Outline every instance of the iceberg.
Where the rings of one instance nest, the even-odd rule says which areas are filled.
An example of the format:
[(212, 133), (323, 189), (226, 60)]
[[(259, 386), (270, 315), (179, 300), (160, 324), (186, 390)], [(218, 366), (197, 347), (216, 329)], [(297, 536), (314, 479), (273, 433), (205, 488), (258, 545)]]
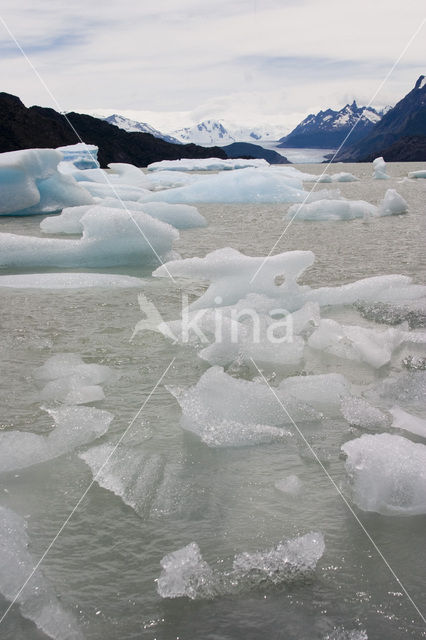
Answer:
[(142, 288), (144, 284), (143, 280), (139, 278), (124, 275), (88, 273), (42, 273), (24, 274), (6, 275), (0, 276), (0, 287), (20, 289), (49, 289), (53, 290), (74, 289), (80, 289), (96, 287), (101, 288)]
[(108, 178), (108, 181), (99, 182), (79, 180), (78, 185), (84, 188), (85, 191), (90, 193), (93, 198), (99, 198), (103, 199), (108, 198), (113, 198), (125, 201), (138, 201), (144, 199), (150, 199), (151, 195), (154, 200), (154, 195), (149, 190), (139, 186), (121, 184)]
[(407, 213), (408, 208), (408, 204), (401, 195), (397, 193), (396, 189), (388, 189), (385, 194), (384, 199), (380, 203), (378, 209), (378, 215), (381, 216), (395, 215), (399, 215)]
[(273, 549), (251, 553), (245, 552), (235, 555), (231, 569), (215, 570), (203, 559), (199, 546), (194, 542), (163, 557), (161, 561), (162, 571), (157, 581), (157, 591), (162, 598), (171, 598), (186, 597), (192, 599), (207, 599), (247, 591), (256, 588), (287, 583), (313, 572), (325, 549), (324, 539), (321, 533), (313, 532), (280, 543)]
[(126, 265), (156, 266), (161, 261), (173, 256), (172, 247), (173, 241), (178, 238), (178, 231), (169, 225), (140, 212), (135, 212), (131, 215), (123, 210), (94, 206), (82, 216), (83, 235), (81, 239), (40, 238), (6, 233), (0, 234), (0, 265), (10, 267), (53, 267), (72, 268), (87, 267), (91, 268)]
[(295, 475), (291, 475), (287, 477), (277, 481), (274, 486), (280, 491), (287, 494), (291, 495), (295, 495), (300, 494), (303, 487), (303, 484), (299, 477)]
[(4, 473), (30, 467), (58, 457), (90, 442), (106, 433), (114, 416), (109, 412), (87, 407), (65, 407), (58, 409), (46, 409), (47, 414), (54, 420), (55, 426), (47, 435), (14, 430), (0, 433), (0, 472)]
[(320, 200), (308, 203), (292, 205), (288, 210), (286, 217), (293, 220), (329, 221), (336, 220), (351, 220), (357, 218), (366, 218), (377, 215), (377, 207), (367, 202), (361, 200), (357, 201), (337, 200)]
[(53, 149), (30, 149), (26, 150), (0, 153), (0, 215), (29, 215), (58, 212), (64, 207), (93, 204), (93, 199), (89, 193), (70, 176), (64, 175), (58, 171), (58, 164), (62, 158), (61, 152)]
[(149, 171), (214, 171), (235, 170), (250, 167), (259, 167), (264, 168), (269, 166), (269, 163), (263, 159), (221, 159), (215, 158), (187, 159), (183, 158), (178, 160), (165, 160), (152, 163), (147, 167)]
[(421, 170), (410, 172), (408, 174), (408, 178), (415, 179), (426, 179), (426, 168), (425, 170)]
[(426, 420), (405, 411), (399, 406), (396, 405), (389, 411), (393, 418), (392, 428), (404, 430), (419, 436), (426, 438)]
[[(77, 143), (77, 144), (58, 147), (57, 150), (61, 152), (63, 157), (63, 163), (71, 163), (72, 166), (78, 169), (83, 170), (95, 168), (99, 168), (100, 166), (97, 158), (98, 150), (97, 146), (84, 143)], [(59, 167), (60, 171), (63, 168), (61, 163)]]
[(0, 592), (6, 600), (14, 601), (15, 597), (22, 616), (33, 622), (42, 633), (53, 640), (83, 640), (84, 636), (73, 616), (64, 609), (54, 590), (44, 576), (40, 568), (34, 569), (37, 564), (36, 558), (29, 552), (30, 540), (27, 533), (27, 523), (22, 517), (4, 506), (0, 506), (0, 563), (2, 567), (0, 574)]
[[(293, 179), (274, 171), (251, 168), (235, 171), (227, 172), (204, 177), (191, 184), (181, 187), (148, 193), (141, 197), (139, 201), (159, 201), (173, 203), (269, 203), (300, 202), (309, 194), (304, 191), (300, 181)], [(97, 195), (92, 191), (92, 195)]]
[(387, 173), (386, 167), (386, 163), (383, 157), (377, 157), (373, 162), (373, 178), (377, 180), (386, 180), (391, 178)]
[(363, 429), (372, 430), (384, 429), (390, 426), (390, 420), (387, 415), (377, 408), (368, 403), (364, 398), (353, 396), (349, 396), (344, 398), (341, 405), (341, 412), (346, 421), (352, 426)]
[(416, 444), (401, 436), (382, 433), (383, 434), (365, 435), (345, 443), (342, 447), (343, 452), (347, 455), (345, 465), (348, 476), (352, 499), (358, 507), (365, 511), (373, 511), (384, 515), (407, 516), (426, 513), (426, 446), (422, 444)]

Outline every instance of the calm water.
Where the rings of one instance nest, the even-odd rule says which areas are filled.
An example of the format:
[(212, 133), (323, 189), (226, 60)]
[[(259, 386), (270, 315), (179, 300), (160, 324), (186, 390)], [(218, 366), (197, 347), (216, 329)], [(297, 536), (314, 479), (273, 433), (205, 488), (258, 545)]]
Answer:
[[(191, 349), (173, 346), (159, 334), (143, 333), (130, 342), (134, 326), (141, 318), (136, 289), (120, 290), (48, 291), (1, 289), (1, 369), (2, 404), (1, 427), (41, 432), (51, 427), (51, 419), (41, 410), (40, 393), (32, 372), (53, 354), (63, 352), (80, 353), (86, 362), (106, 364), (120, 374), (118, 381), (105, 387), (106, 399), (95, 405), (114, 414), (114, 420), (104, 441), (113, 441), (126, 429), (174, 355), (176, 361), (124, 439), (136, 455), (161, 456), (166, 474), (172, 473), (179, 491), (170, 491), (168, 507), (161, 511), (148, 509), (139, 516), (112, 493), (94, 485), (43, 562), (43, 570), (65, 609), (73, 612), (87, 639), (208, 640), (319, 640), (336, 627), (367, 630), (369, 640), (416, 639), (426, 637), (426, 629), (405, 595), (323, 472), (297, 437), (283, 443), (241, 448), (211, 449), (180, 427), (180, 408), (163, 384), (190, 386), (209, 368)], [(304, 282), (313, 285), (335, 285), (372, 275), (401, 272), (424, 283), (426, 267), (424, 256), (426, 181), (398, 182), (419, 164), (388, 164), (391, 181), (370, 181), (371, 165), (334, 165), (333, 171), (347, 170), (362, 178), (362, 182), (336, 184), (346, 197), (376, 202), (393, 186), (409, 202), (410, 210), (407, 216), (379, 218), (367, 224), (360, 221), (333, 223), (294, 222), (275, 250), (312, 249), (316, 255), (315, 265), (305, 274)], [(156, 593), (161, 557), (195, 540), (208, 563), (229, 563), (237, 552), (270, 549), (280, 541), (312, 531), (323, 532), (327, 548), (310, 580), (206, 600), (163, 600)], [(2, 503), (27, 518), (32, 555), (39, 558), (92, 479), (90, 469), (73, 453), (20, 472), (1, 476)], [(209, 222), (208, 228), (184, 231), (175, 248), (184, 257), (198, 255), (229, 245), (251, 255), (266, 255), (283, 230), (282, 218), (289, 205), (210, 205), (198, 206)], [(419, 607), (424, 606), (426, 557), (425, 538), (426, 516), (399, 518), (356, 512)], [(343, 485), (345, 474), (339, 446), (356, 434), (342, 419), (307, 428), (305, 434), (338, 485)], [(120, 272), (144, 276), (143, 291), (168, 319), (179, 316), (181, 291), (172, 283), (133, 270)], [(0, 626), (0, 637), (5, 640), (37, 640), (46, 637), (14, 607)], [(333, 361), (312, 363), (312, 372), (341, 371), (354, 383), (365, 384), (400, 370), (400, 360), (379, 374)], [(0, 231), (38, 234), (41, 216), (24, 219), (0, 219)], [(297, 499), (275, 490), (274, 482), (293, 473), (303, 479), (304, 489)], [(354, 309), (334, 313), (354, 323), (366, 324)], [(194, 282), (185, 290), (197, 296), (203, 288)], [(322, 165), (311, 165), (299, 168), (320, 174)], [(3, 611), (9, 603), (0, 598)]]

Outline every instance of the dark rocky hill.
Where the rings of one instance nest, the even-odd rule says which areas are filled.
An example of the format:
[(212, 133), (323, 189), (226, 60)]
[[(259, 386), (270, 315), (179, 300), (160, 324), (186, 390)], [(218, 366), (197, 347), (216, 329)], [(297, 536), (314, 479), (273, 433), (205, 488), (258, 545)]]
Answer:
[(222, 147), (222, 148), (226, 153), (228, 158), (240, 158), (244, 157), (249, 158), (257, 158), (264, 159), (271, 164), (290, 164), (289, 159), (273, 150), (266, 149), (259, 145), (243, 142), (236, 142)]

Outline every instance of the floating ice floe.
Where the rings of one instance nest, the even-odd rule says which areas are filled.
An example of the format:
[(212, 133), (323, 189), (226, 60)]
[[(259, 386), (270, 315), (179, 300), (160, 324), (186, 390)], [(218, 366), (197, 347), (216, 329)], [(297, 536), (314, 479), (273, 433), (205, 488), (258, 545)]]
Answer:
[(412, 179), (426, 179), (426, 168), (425, 170), (421, 170), (410, 172), (408, 173), (408, 177)]
[(144, 199), (148, 199), (149, 201), (151, 195), (154, 196), (148, 189), (138, 186), (119, 183), (108, 178), (105, 182), (84, 181), (82, 180), (78, 182), (78, 185), (84, 187), (85, 191), (89, 192), (93, 198), (99, 198), (103, 199), (108, 198), (113, 198), (125, 201), (138, 201)]
[(311, 174), (303, 174), (303, 181), (308, 182), (324, 183), (341, 182), (352, 182), (359, 181), (359, 178), (350, 173), (346, 172), (340, 172), (332, 175), (326, 174), (317, 175)]
[[(63, 157), (63, 160), (59, 166), (60, 170), (68, 173), (71, 169), (71, 171), (75, 168), (81, 170), (96, 168), (100, 166), (97, 158), (98, 150), (97, 146), (84, 143), (77, 143), (77, 144), (58, 147), (57, 150), (61, 152)], [(71, 164), (71, 167), (64, 167), (63, 163)]]
[(114, 372), (107, 366), (96, 364), (86, 364), (78, 354), (70, 353), (61, 353), (53, 356), (46, 361), (44, 365), (35, 370), (35, 378), (47, 383), (41, 392), (41, 400), (60, 402), (70, 405), (76, 405), (103, 400), (105, 396), (101, 384), (109, 382), (115, 378)]
[(68, 268), (89, 267), (94, 268), (123, 265), (139, 265), (148, 266), (155, 265), (173, 255), (172, 248), (173, 241), (179, 237), (178, 231), (169, 225), (140, 212), (134, 212), (131, 216), (124, 210), (94, 206), (81, 217), (83, 234), (81, 239), (68, 239), (42, 238), (4, 233), (0, 235), (0, 265), (11, 267), (59, 267)]
[(47, 581), (39, 567), (34, 571), (37, 564), (36, 558), (32, 556), (28, 549), (30, 542), (27, 532), (27, 523), (22, 517), (4, 506), (0, 506), (0, 562), (2, 569), (0, 573), (0, 592), (6, 600), (16, 602), (23, 617), (32, 621), (43, 634), (54, 640), (83, 640), (84, 636), (73, 616), (65, 610), (57, 597), (53, 588)]
[(383, 324), (395, 325), (407, 322), (411, 329), (422, 328), (426, 327), (426, 299), (418, 299), (414, 300), (407, 300), (403, 302), (386, 303), (382, 302), (368, 303), (370, 302), (360, 301), (355, 304), (356, 308), (361, 314), (365, 318), (372, 321)]
[(235, 556), (230, 570), (214, 570), (202, 557), (199, 546), (194, 542), (163, 557), (161, 561), (162, 571), (157, 581), (157, 591), (162, 598), (186, 597), (194, 600), (211, 598), (228, 594), (239, 593), (263, 586), (286, 583), (313, 572), (325, 549), (324, 539), (321, 533), (310, 533), (281, 543), (271, 550), (252, 553), (244, 552)]
[(377, 157), (373, 162), (373, 172), (374, 170), (373, 177), (374, 179), (385, 180), (390, 179), (390, 177), (387, 173), (386, 167), (386, 163), (382, 157)]
[(342, 399), (349, 394), (349, 387), (344, 377), (338, 374), (331, 374), (289, 377), (285, 379), (272, 392), (265, 383), (237, 379), (225, 373), (221, 367), (214, 366), (203, 374), (197, 384), (188, 389), (168, 387), (179, 403), (182, 410), (181, 427), (198, 435), (209, 447), (253, 445), (286, 439), (291, 435), (284, 427), (296, 423), (318, 421), (324, 414), (330, 417), (341, 416), (340, 407)]
[(304, 191), (300, 180), (266, 169), (248, 168), (204, 177), (187, 186), (148, 193), (141, 197), (140, 201), (160, 201), (174, 203), (271, 203), (294, 202), (301, 202), (309, 193)]
[(318, 327), (308, 339), (308, 345), (312, 348), (319, 350), (337, 357), (365, 363), (377, 369), (389, 363), (393, 353), (406, 339), (406, 332), (399, 329), (389, 328), (384, 330), (372, 329), (355, 325), (356, 326), (343, 325), (332, 319), (322, 319)]
[(0, 276), (0, 287), (20, 289), (48, 289), (55, 290), (93, 288), (91, 287), (103, 288), (142, 288), (144, 283), (142, 279), (123, 275), (87, 273), (44, 273), (24, 274), (6, 275)]
[(393, 418), (392, 427), (410, 432), (421, 437), (426, 438), (426, 420), (405, 411), (400, 406), (394, 406), (390, 411)]
[(117, 447), (111, 444), (100, 444), (78, 455), (91, 469), (94, 479), (99, 486), (113, 493), (119, 497), (141, 517), (158, 516), (172, 513), (179, 509), (179, 504), (183, 497), (183, 489), (180, 477), (180, 465), (175, 456), (173, 461), (167, 460), (164, 455), (142, 453), (134, 447), (121, 444)]
[(59, 151), (52, 149), (30, 149), (26, 150), (0, 153), (0, 215), (29, 215), (56, 212), (67, 206), (74, 206), (93, 203), (93, 199), (89, 193), (70, 176), (64, 175), (58, 171), (58, 163), (62, 160), (62, 155)]
[(349, 305), (359, 300), (379, 302), (397, 302), (426, 297), (426, 286), (412, 284), (411, 277), (400, 275), (377, 276), (335, 287), (322, 287), (315, 289), (305, 285), (299, 285), (297, 281), (304, 271), (313, 264), (315, 257), (311, 251), (292, 251), (264, 258), (247, 256), (232, 248), (225, 248), (211, 252), (203, 258), (197, 257), (171, 261), (153, 271), (153, 277), (164, 277), (189, 278), (196, 281), (207, 281), (209, 285), (207, 291), (190, 306), (190, 310), (232, 305), (254, 293), (259, 294), (253, 301), (262, 301), (262, 308), (266, 308), (265, 299), (269, 299), (270, 305), (269, 310), (279, 308), (290, 312), (300, 309), (307, 302), (317, 302), (320, 306)]
[(274, 486), (280, 491), (284, 493), (292, 495), (296, 495), (300, 493), (303, 487), (303, 483), (298, 476), (294, 475), (290, 475), (280, 480), (276, 481)]
[(366, 631), (357, 629), (347, 630), (340, 626), (334, 629), (329, 633), (324, 636), (322, 640), (368, 640), (368, 636)]
[(176, 160), (165, 160), (152, 163), (147, 167), (149, 171), (215, 171), (234, 170), (249, 167), (260, 167), (264, 168), (269, 166), (269, 163), (263, 159), (223, 159), (215, 158), (187, 159), (182, 159)]
[(5, 431), (0, 433), (0, 472), (4, 473), (29, 467), (58, 457), (88, 443), (105, 434), (113, 418), (112, 413), (89, 407), (66, 407), (60, 409), (46, 410), (55, 422), (55, 427), (46, 435), (20, 431)]
[(384, 434), (366, 435), (343, 444), (342, 449), (347, 456), (345, 464), (350, 486), (352, 499), (358, 507), (365, 511), (372, 511), (387, 515), (407, 516), (426, 513), (426, 446), (422, 444), (416, 444), (401, 436)]
[(379, 409), (373, 406), (364, 399), (359, 397), (351, 396), (347, 396), (342, 400), (341, 409), (342, 415), (349, 424), (356, 427), (369, 430), (374, 430), (387, 428), (390, 424), (390, 418)]
[[(144, 213), (155, 219), (170, 225), (178, 229), (184, 229), (207, 226), (207, 222), (195, 207), (189, 205), (162, 203), (158, 202), (152, 203), (141, 203), (130, 201), (125, 202), (112, 198), (107, 198), (98, 202), (97, 205), (110, 209), (126, 211), (129, 217), (135, 213)], [(82, 218), (87, 212), (91, 210), (92, 205), (86, 206), (66, 208), (57, 216), (50, 216), (44, 219), (40, 224), (40, 228), (44, 233), (59, 234), (81, 234), (83, 230)]]
[(153, 191), (178, 187), (186, 186), (195, 182), (203, 178), (203, 175), (197, 174), (196, 173), (190, 174), (178, 171), (161, 170), (163, 171), (151, 172), (145, 175), (147, 182), (148, 188)]
[(403, 214), (407, 212), (408, 206), (405, 200), (393, 189), (388, 189), (384, 198), (378, 206), (369, 203), (361, 200), (357, 201), (341, 200), (319, 200), (302, 204), (295, 204), (290, 207), (286, 215), (287, 218), (294, 220), (310, 220), (315, 221), (350, 220), (358, 218), (362, 218), (367, 219), (373, 217), (378, 217)]

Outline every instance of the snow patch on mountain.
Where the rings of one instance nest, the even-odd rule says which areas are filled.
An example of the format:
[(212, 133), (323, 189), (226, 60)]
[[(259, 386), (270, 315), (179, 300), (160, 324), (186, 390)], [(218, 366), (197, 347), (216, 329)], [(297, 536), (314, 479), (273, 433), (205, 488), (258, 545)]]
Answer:
[(208, 146), (217, 145), (222, 146), (237, 142), (253, 142), (268, 140), (273, 141), (283, 134), (283, 127), (279, 125), (257, 125), (253, 127), (236, 125), (222, 120), (208, 119), (193, 125), (172, 132), (173, 136), (183, 143), (194, 143), (203, 146)]
[(105, 121), (129, 132), (137, 132), (148, 133), (157, 138), (159, 138), (171, 143), (179, 143), (181, 142), (172, 136), (162, 133), (150, 125), (146, 123), (136, 121), (117, 114), (114, 114), (104, 118)]

